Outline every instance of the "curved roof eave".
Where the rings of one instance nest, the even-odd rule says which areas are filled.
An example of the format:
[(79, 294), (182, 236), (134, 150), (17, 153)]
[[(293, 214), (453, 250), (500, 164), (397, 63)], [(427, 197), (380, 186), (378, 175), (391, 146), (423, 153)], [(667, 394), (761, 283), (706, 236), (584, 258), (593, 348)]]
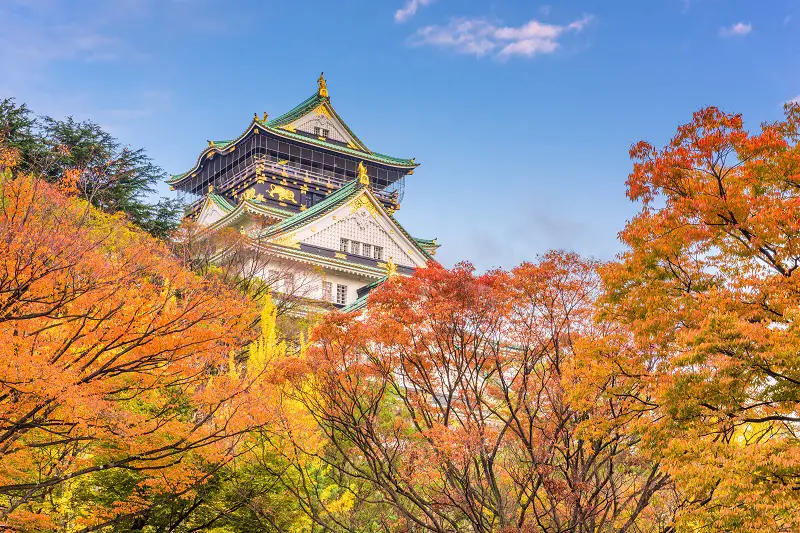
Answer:
[(167, 182), (172, 185), (179, 183), (198, 170), (204, 158), (213, 152), (220, 153), (229, 153), (235, 149), (239, 142), (243, 140), (257, 128), (261, 128), (271, 133), (285, 138), (309, 143), (333, 151), (356, 157), (361, 157), (365, 160), (402, 168), (413, 169), (420, 165), (412, 159), (402, 159), (374, 152), (364, 152), (346, 147), (341, 147), (321, 140), (308, 137), (278, 127), (274, 127), (254, 117), (247, 129), (239, 136), (223, 145), (211, 144), (200, 153), (194, 166), (188, 171), (181, 174), (173, 175)]

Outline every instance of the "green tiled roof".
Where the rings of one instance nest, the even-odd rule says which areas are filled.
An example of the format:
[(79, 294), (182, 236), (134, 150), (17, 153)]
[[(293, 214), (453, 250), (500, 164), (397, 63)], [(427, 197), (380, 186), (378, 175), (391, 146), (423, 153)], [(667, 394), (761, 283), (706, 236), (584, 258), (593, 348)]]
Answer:
[(278, 127), (286, 125), (290, 123), (311, 111), (317, 107), (326, 100), (325, 98), (320, 96), (318, 92), (313, 95), (289, 111), (274, 119), (268, 121), (267, 125), (271, 127)]
[(360, 297), (356, 299), (356, 300), (340, 309), (341, 312), (351, 312), (360, 310), (366, 307), (367, 302), (369, 294), (369, 292)]
[(427, 246), (432, 247), (437, 246), (438, 248), (438, 244), (436, 243), (436, 239), (428, 240), (429, 239), (414, 238), (414, 240), (422, 246)]
[(357, 299), (341, 309), (342, 312), (349, 312), (363, 309), (367, 303), (368, 297), (372, 290), (384, 283), (388, 279), (388, 275), (383, 277), (365, 286), (358, 289), (358, 293), (361, 294)]
[(349, 134), (361, 150), (367, 153), (372, 153), (347, 125), (330, 104), (330, 98), (321, 96), (317, 91), (316, 93), (288, 112), (271, 121), (266, 122), (270, 128), (276, 128), (287, 125), (312, 111), (322, 104), (328, 104), (328, 108)]
[[(323, 200), (306, 210), (295, 214), (269, 227), (265, 232), (265, 236), (272, 236), (290, 231), (295, 228), (323, 216), (328, 212), (346, 202), (357, 195), (363, 187), (357, 178), (347, 183)], [(429, 261), (433, 258), (430, 254), (417, 240), (410, 236), (403, 226), (390, 214), (386, 213), (399, 230), (411, 243), (415, 244), (419, 252)]]
[(227, 199), (220, 195), (214, 194), (209, 194), (209, 196), (217, 205), (227, 212), (231, 212), (237, 207), (230, 203)]
[(267, 231), (267, 235), (272, 235), (286, 231), (322, 216), (330, 210), (338, 206), (357, 194), (362, 189), (358, 179), (354, 179), (349, 182), (323, 200), (315, 204), (307, 210), (299, 212), (284, 220), (270, 227)]
[[(254, 119), (249, 128), (236, 139), (224, 140), (216, 140), (201, 153), (193, 169), (186, 173), (172, 175), (167, 182), (171, 184), (179, 182), (200, 165), (206, 153), (213, 150), (221, 150), (243, 139), (252, 132), (254, 126), (262, 128), (272, 133), (356, 157), (365, 160), (396, 166), (412, 168), (418, 166), (412, 159), (397, 158), (369, 150), (366, 146), (347, 125), (330, 105), (330, 98), (320, 96), (318, 91), (289, 111), (274, 119), (263, 122), (257, 118)], [(325, 103), (329, 104), (329, 108), (361, 149), (357, 149), (287, 130), (282, 128)]]
[(362, 159), (402, 166), (413, 167), (418, 166), (415, 162), (409, 159), (397, 158), (376, 152), (366, 152), (350, 148), (349, 147), (333, 143), (283, 129), (268, 127), (268, 130), (282, 135), (326, 148), (358, 157)]
[(389, 214), (389, 217), (409, 240), (417, 245), (417, 247), (428, 260), (432, 260), (433, 258), (427, 250), (414, 238), (410, 235), (400, 223), (393, 215)]

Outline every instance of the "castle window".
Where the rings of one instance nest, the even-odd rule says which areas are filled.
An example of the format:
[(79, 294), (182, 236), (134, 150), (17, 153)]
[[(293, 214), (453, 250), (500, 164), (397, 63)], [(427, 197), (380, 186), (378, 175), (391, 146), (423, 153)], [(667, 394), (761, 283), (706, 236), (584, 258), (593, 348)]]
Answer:
[(379, 260), (383, 260), (383, 247), (378, 246), (374, 246), (374, 259)]
[(328, 136), (329, 138), (329, 133), (330, 133), (328, 129), (324, 129), (323, 127), (322, 132), (322, 136), (327, 138)]
[(347, 286), (345, 285), (337, 284), (337, 288), (336, 303), (340, 305), (345, 305), (347, 302)]
[(372, 257), (372, 248), (370, 244), (363, 243), (362, 248), (362, 254), (367, 257)]
[(355, 241), (351, 241), (350, 244), (350, 251), (351, 253), (356, 255), (360, 255), (360, 243)]
[(345, 253), (348, 252), (348, 243), (349, 243), (348, 239), (342, 238), (340, 241), (340, 251)]
[(332, 282), (322, 281), (322, 300), (328, 302), (332, 302)]

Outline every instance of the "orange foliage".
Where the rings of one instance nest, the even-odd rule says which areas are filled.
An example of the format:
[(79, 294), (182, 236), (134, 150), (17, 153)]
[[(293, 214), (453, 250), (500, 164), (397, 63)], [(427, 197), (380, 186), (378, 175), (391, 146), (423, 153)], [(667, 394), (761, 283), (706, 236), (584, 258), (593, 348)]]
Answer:
[(800, 527), (800, 437), (800, 302), (800, 105), (787, 105), (785, 119), (749, 133), (740, 117), (712, 108), (700, 109), (663, 149), (641, 141), (630, 150), (636, 165), (628, 181), (628, 196), (643, 203), (642, 209), (620, 234), (628, 248), (618, 262), (603, 269), (609, 292), (605, 299), (606, 315), (624, 321), (635, 331), (639, 356), (629, 360), (630, 371), (642, 375), (647, 395), (659, 406), (660, 418), (649, 430), (648, 441), (655, 456), (662, 460), (688, 498), (679, 524), (688, 528), (721, 531), (797, 531)]
[[(255, 316), (252, 304), (239, 295), (183, 269), (162, 244), (133, 227), (121, 217), (99, 213), (80, 199), (67, 197), (55, 187), (32, 176), (15, 174), (15, 154), (0, 150), (0, 343), (3, 355), (0, 359), (0, 524), (27, 529), (46, 529), (73, 513), (73, 527), (86, 527), (141, 510), (152, 493), (183, 494), (209, 474), (206, 465), (226, 460), (233, 453), (236, 436), (262, 422), (263, 415), (247, 393), (251, 381), (226, 371), (230, 352), (245, 345)], [(105, 508), (59, 509), (58, 504), (81, 479), (113, 471), (134, 474), (135, 485), (129, 493), (110, 498)]]

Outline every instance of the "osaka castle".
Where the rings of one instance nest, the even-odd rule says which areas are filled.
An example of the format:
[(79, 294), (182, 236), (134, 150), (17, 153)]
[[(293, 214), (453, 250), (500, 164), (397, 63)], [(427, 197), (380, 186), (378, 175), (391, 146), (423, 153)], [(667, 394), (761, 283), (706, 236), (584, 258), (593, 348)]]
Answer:
[(169, 182), (172, 188), (190, 200), (186, 216), (208, 232), (231, 227), (242, 233), (270, 259), (260, 276), (269, 281), (276, 296), (287, 295), (303, 285), (303, 301), (350, 310), (363, 307), (369, 291), (391, 275), (410, 275), (431, 260), (438, 247), (437, 241), (412, 237), (394, 217), (402, 201), (406, 176), (412, 175), (417, 165), (414, 159), (397, 158), (373, 151), (355, 134), (334, 109), (324, 77), (320, 75), (316, 92), (294, 108), (276, 118), (255, 115), (243, 133), (234, 139), (210, 141), (187, 172), (172, 176)]

